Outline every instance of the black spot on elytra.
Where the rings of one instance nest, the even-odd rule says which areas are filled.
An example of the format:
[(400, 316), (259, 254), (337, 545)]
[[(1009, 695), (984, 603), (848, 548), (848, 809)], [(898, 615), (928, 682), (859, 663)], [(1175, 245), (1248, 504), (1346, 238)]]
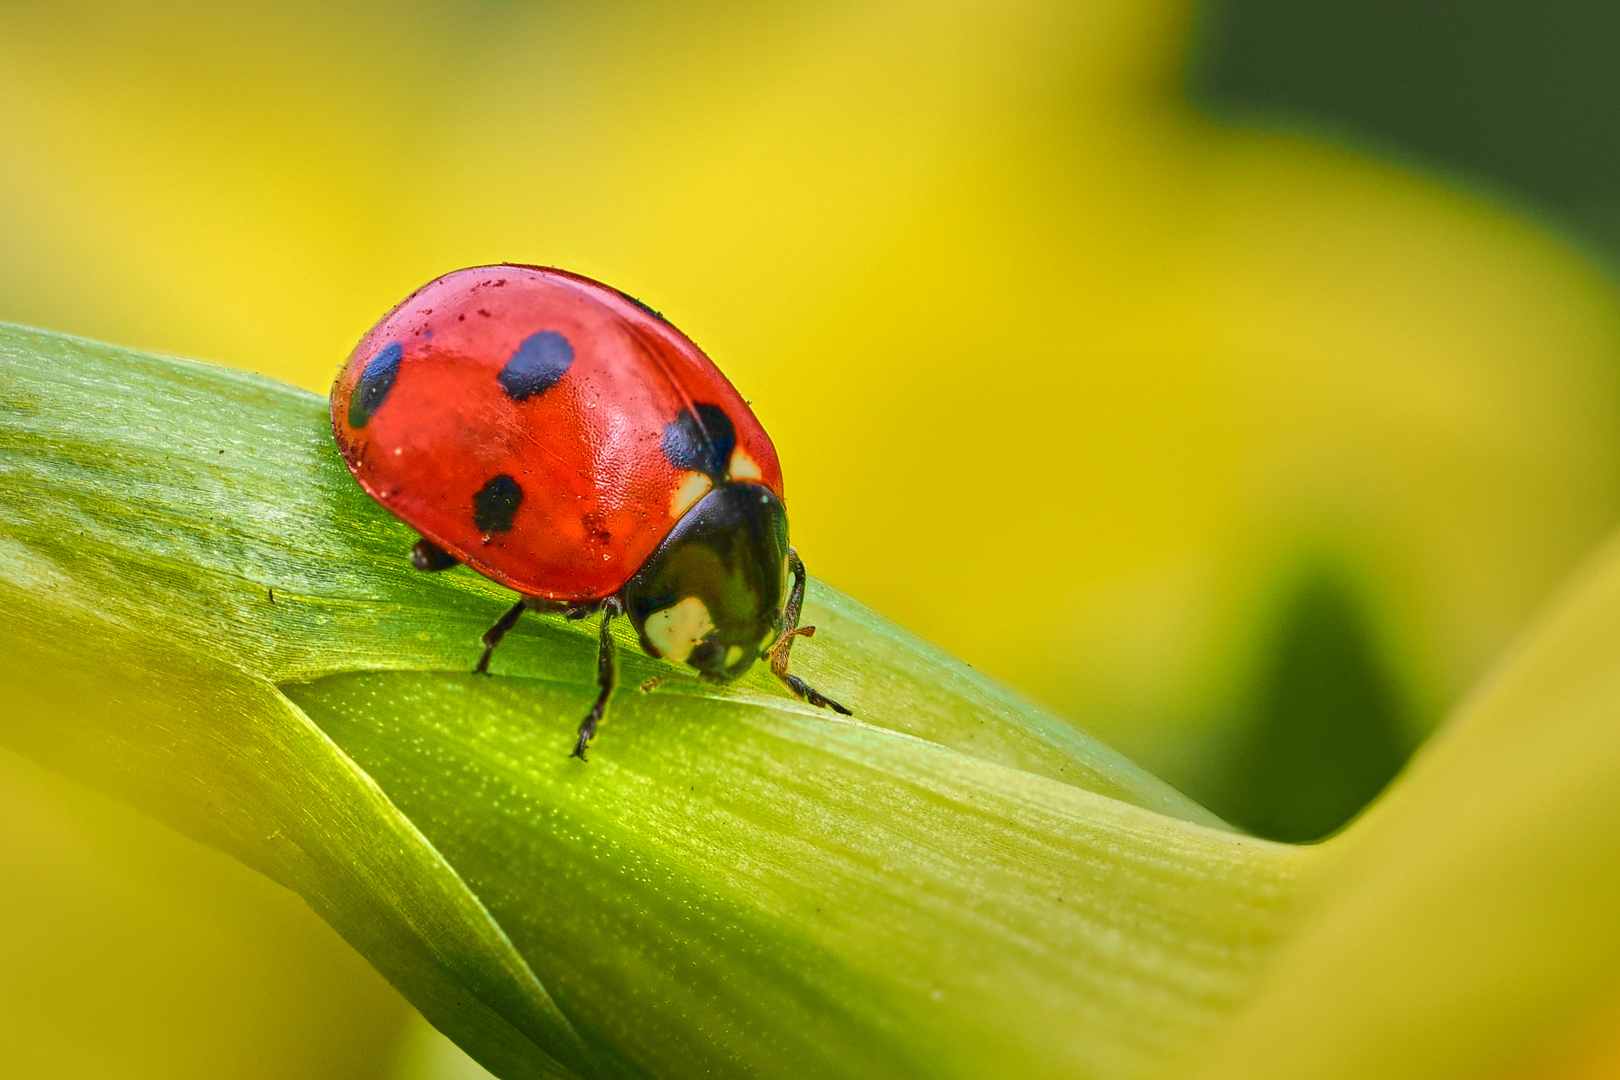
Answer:
[(684, 410), (676, 419), (665, 426), (662, 442), (662, 452), (677, 470), (696, 470), (704, 473), (717, 482), (724, 480), (736, 441), (734, 426), (722, 409), (714, 404), (697, 404), (692, 409)]
[(367, 362), (351, 395), (349, 403), (348, 420), (351, 428), (362, 428), (378, 410), (394, 384), (403, 352), (402, 346), (395, 341), (386, 345)]
[(568, 370), (574, 359), (574, 351), (566, 336), (555, 331), (541, 331), (526, 338), (519, 345), (498, 375), (498, 381), (505, 392), (514, 400), (521, 401), (544, 392), (554, 386)]
[(479, 532), (490, 533), (509, 531), (523, 495), (520, 485), (509, 475), (501, 474), (490, 479), (473, 497), (473, 521)]

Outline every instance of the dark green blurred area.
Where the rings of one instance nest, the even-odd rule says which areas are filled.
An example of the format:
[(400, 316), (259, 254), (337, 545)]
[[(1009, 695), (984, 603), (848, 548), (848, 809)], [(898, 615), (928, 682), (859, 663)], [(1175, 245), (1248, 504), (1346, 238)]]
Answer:
[[(1611, 266), (1620, 265), (1620, 3), (1591, 0), (1483, 0), (1471, 4), (1436, 0), (1216, 0), (1203, 5), (1188, 66), (1188, 93), (1197, 107), (1222, 122), (1301, 130), (1424, 171), (1513, 206), (1561, 230)], [(1390, 781), (1409, 755), (1401, 687), (1350, 579), (1325, 568), (1302, 577), (1275, 630), (1272, 661), (1254, 686), (1246, 719), (1247, 731), (1222, 778), (1194, 795), (1228, 819), (1264, 837), (1295, 841), (1321, 838), (1346, 822)]]
[(1561, 224), (1566, 231), (1597, 246), (1612, 264), (1620, 260), (1620, 5), (1609, 0), (1272, 0), (1214, 0), (1203, 5), (1188, 75), (1193, 101), (1216, 117), (1304, 127), (1480, 189)]
[(1406, 700), (1360, 594), (1349, 577), (1329, 563), (1308, 568), (1295, 579), (1271, 631), (1270, 661), (1260, 672), (1246, 709), (1245, 737), (1237, 741), (1231, 761), (1208, 791), (1198, 793), (1212, 810), (1257, 835), (1290, 842), (1316, 841), (1337, 830), (1382, 790), (1411, 753)]

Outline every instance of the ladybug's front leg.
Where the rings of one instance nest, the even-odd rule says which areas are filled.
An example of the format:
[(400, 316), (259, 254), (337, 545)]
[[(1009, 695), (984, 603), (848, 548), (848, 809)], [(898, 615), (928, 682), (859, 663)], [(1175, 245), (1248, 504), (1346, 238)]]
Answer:
[(769, 651), (770, 666), (773, 674), (783, 682), (797, 697), (815, 706), (829, 708), (842, 715), (853, 715), (849, 709), (822, 694), (788, 671), (791, 645), (797, 636), (813, 636), (815, 626), (798, 627), (806, 585), (807, 575), (804, 565), (794, 548), (788, 549), (789, 569), (794, 579), (794, 584), (784, 611), (784, 632)]
[(611, 620), (623, 612), (622, 602), (616, 597), (611, 597), (602, 603), (602, 612), (599, 629), (599, 646), (597, 679), (599, 694), (592, 708), (580, 725), (576, 745), (571, 756), (586, 760), (585, 748), (596, 733), (597, 727), (604, 716), (609, 698), (617, 683), (617, 654), (610, 630)]

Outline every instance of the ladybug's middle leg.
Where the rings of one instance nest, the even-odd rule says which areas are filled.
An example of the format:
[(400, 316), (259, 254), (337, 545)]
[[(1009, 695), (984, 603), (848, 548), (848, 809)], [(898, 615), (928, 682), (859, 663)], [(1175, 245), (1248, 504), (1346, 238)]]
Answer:
[(770, 666), (773, 674), (785, 684), (796, 696), (814, 706), (829, 708), (842, 715), (853, 715), (849, 709), (822, 694), (788, 671), (791, 645), (796, 637), (814, 635), (815, 626), (798, 627), (806, 585), (807, 575), (803, 562), (791, 546), (788, 551), (789, 569), (794, 579), (794, 584), (784, 611), (784, 632), (769, 651)]
[(611, 620), (623, 612), (622, 602), (616, 597), (611, 597), (603, 602), (599, 631), (599, 645), (597, 679), (599, 694), (590, 711), (580, 724), (576, 745), (571, 755), (586, 760), (585, 748), (596, 733), (597, 727), (605, 714), (609, 698), (618, 683), (617, 654), (610, 630)]
[(488, 674), (488, 666), (494, 649), (517, 622), (529, 604), (526, 600), (521, 599), (502, 616), (482, 637), (484, 651), (473, 671), (478, 674)]

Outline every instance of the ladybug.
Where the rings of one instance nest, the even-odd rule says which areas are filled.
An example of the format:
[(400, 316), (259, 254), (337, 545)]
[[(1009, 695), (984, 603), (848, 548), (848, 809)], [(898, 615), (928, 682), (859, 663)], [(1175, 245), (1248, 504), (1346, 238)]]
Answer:
[(618, 679), (610, 621), (628, 616), (647, 654), (691, 666), (705, 682), (733, 682), (763, 656), (790, 692), (813, 705), (850, 712), (788, 672), (791, 642), (815, 628), (797, 626), (806, 584), (805, 565), (789, 544), (780, 467), (772, 442), (741, 396), (702, 351), (657, 312), (616, 289), (565, 270), (512, 264), (468, 268), (444, 275), (412, 293), (363, 337), (336, 378), (331, 395), (331, 423), (342, 458), (362, 489), (421, 536), (410, 555), (417, 570), (433, 572), (464, 564), (522, 597), (486, 632), (475, 672), (486, 674), (493, 651), (526, 610), (583, 618), (599, 611), (598, 696), (579, 727), (572, 755), (583, 759)]

